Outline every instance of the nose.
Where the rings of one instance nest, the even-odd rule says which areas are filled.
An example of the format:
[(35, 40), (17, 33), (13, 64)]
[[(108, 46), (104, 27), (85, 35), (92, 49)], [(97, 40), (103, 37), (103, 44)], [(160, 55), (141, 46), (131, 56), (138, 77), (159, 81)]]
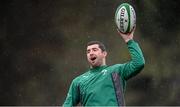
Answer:
[(92, 55), (93, 57), (93, 52), (92, 51), (89, 53), (91, 57)]
[(90, 56), (93, 56), (94, 54), (95, 53), (91, 50), (89, 53)]

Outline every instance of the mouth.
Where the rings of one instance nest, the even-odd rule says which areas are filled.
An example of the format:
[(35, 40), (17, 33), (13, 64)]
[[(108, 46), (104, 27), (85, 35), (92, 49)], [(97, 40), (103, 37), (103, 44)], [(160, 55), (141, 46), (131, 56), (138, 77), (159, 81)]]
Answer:
[(90, 58), (92, 62), (93, 61), (97, 58), (95, 57), (92, 57)]

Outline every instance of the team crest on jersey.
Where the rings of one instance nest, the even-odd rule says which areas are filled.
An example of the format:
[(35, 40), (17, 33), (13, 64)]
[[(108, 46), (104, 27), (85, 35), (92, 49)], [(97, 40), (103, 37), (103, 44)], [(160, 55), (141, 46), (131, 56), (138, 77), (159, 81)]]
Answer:
[(103, 74), (104, 76), (107, 72), (107, 70), (105, 69), (101, 71)]

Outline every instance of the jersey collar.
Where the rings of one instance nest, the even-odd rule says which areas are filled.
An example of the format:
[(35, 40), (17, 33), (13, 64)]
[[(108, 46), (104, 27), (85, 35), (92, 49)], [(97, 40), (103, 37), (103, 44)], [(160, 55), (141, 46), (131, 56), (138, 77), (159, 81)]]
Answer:
[(103, 69), (107, 67), (107, 65), (101, 65), (103, 66), (99, 66), (91, 68), (90, 67), (90, 71), (94, 72), (103, 70)]

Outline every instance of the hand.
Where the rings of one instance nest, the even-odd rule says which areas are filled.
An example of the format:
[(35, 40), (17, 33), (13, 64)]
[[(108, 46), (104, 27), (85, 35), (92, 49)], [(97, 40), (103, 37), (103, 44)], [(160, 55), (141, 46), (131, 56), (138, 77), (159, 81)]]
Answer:
[(123, 38), (126, 43), (130, 40), (132, 40), (134, 35), (135, 28), (133, 28), (133, 30), (129, 33), (125, 34), (120, 32), (118, 28), (117, 30), (119, 35)]

